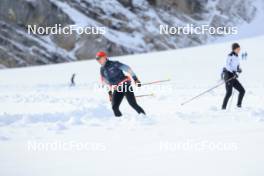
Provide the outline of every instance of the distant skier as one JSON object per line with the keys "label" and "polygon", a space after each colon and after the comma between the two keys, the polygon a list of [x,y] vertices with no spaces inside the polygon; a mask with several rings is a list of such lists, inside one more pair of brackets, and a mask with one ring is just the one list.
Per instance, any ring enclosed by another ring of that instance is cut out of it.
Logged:
{"label": "distant skier", "polygon": [[237,90],[239,91],[238,101],[237,103],[237,107],[241,108],[242,104],[242,102],[245,92],[245,90],[241,84],[238,80],[238,74],[236,73],[241,73],[242,71],[239,65],[239,61],[240,61],[238,56],[240,51],[240,46],[238,43],[234,43],[232,46],[232,51],[228,56],[226,63],[226,66],[223,71],[224,73],[224,79],[226,82],[226,94],[223,102],[222,109],[225,110],[227,106],[228,101],[231,95],[232,95],[233,87]]}
{"label": "distant skier", "polygon": [[76,73],[72,74],[71,78],[71,82],[70,86],[72,87],[76,85],[75,80],[76,74],[74,74]]}
{"label": "distant skier", "polygon": [[101,51],[96,54],[96,59],[101,66],[100,73],[102,81],[109,86],[110,86],[109,94],[109,98],[112,104],[112,108],[115,116],[118,117],[122,116],[122,114],[119,109],[119,107],[125,95],[125,98],[126,96],[128,103],[140,114],[144,114],[145,116],[145,111],[137,104],[136,100],[131,83],[131,81],[130,77],[125,75],[124,72],[129,73],[132,78],[138,87],[140,87],[141,83],[135,74],[130,67],[117,61],[110,61],[108,58],[106,53],[102,51]]}
{"label": "distant skier", "polygon": [[243,53],[242,54],[242,60],[247,60],[247,56],[248,56],[247,52]]}
{"label": "distant skier", "polygon": [[247,55],[248,55],[246,51],[244,54],[244,58],[242,59],[247,60]]}
{"label": "distant skier", "polygon": [[245,60],[247,60],[248,54],[246,51],[244,55],[245,56]]}
{"label": "distant skier", "polygon": [[242,60],[246,59],[245,58],[245,54],[243,52],[241,56]]}

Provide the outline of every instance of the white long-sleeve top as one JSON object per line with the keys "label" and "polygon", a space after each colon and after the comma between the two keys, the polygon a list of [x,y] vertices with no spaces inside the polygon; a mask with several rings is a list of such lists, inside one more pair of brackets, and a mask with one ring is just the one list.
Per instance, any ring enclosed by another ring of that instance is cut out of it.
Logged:
{"label": "white long-sleeve top", "polygon": [[226,65],[226,69],[230,72],[237,72],[239,67],[240,61],[240,59],[236,53],[233,52],[229,54],[227,58]]}

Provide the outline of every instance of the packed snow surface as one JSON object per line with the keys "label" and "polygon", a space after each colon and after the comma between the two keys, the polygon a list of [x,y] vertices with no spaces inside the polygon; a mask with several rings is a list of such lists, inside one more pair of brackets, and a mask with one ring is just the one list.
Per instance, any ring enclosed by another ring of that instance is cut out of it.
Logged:
{"label": "packed snow surface", "polygon": [[[155,93],[153,97],[138,98],[138,103],[147,111],[147,117],[137,115],[128,105],[125,99],[121,107],[124,116],[118,119],[113,116],[106,91],[98,90],[99,84],[99,65],[94,61],[79,62],[49,66],[7,70],[0,70],[0,175],[7,176],[39,176],[56,175],[70,176],[74,175],[83,176],[158,176],[162,175],[171,176],[179,175],[184,176],[200,175],[205,176],[221,176],[225,175],[236,176],[262,176],[264,172],[263,164],[264,134],[264,69],[264,60],[262,52],[264,41],[264,35],[256,38],[241,40],[242,51],[248,53],[247,59],[240,62],[243,71],[239,79],[246,89],[246,93],[242,110],[235,107],[238,93],[235,91],[227,111],[220,110],[225,91],[224,85],[198,99],[184,106],[179,105],[184,101],[215,85],[220,83],[220,74],[230,48],[231,43],[223,43],[179,50],[114,58],[131,66],[142,82],[147,82],[168,79],[172,81],[136,89],[135,94],[140,95],[147,93]],[[70,77],[76,72],[76,87],[69,87]],[[54,147],[35,148],[31,148],[35,144],[41,146],[52,143]],[[66,147],[72,144],[77,144],[84,147]]]}

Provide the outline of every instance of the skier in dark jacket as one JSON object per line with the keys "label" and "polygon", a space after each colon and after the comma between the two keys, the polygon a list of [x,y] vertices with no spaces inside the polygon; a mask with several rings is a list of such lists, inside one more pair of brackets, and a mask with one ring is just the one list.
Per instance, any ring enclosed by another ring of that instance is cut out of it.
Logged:
{"label": "skier in dark jacket", "polygon": [[237,107],[241,108],[243,99],[245,93],[245,89],[244,88],[238,80],[238,74],[236,73],[241,73],[242,71],[239,65],[240,61],[238,55],[240,51],[240,46],[238,43],[234,43],[232,46],[232,51],[228,56],[226,64],[226,66],[224,69],[224,79],[226,82],[226,94],[223,102],[222,109],[225,110],[229,99],[231,97],[233,89],[234,88],[239,91],[238,101],[237,103]]}
{"label": "skier in dark jacket", "polygon": [[140,87],[141,85],[140,81],[130,67],[117,61],[110,61],[107,57],[107,53],[101,51],[96,54],[96,59],[100,64],[101,66],[100,73],[102,81],[109,86],[110,86],[109,94],[109,98],[112,104],[112,108],[116,117],[118,117],[122,116],[122,114],[119,109],[119,107],[125,95],[129,104],[140,114],[145,114],[144,110],[137,104],[136,100],[131,83],[131,81],[130,77],[126,76],[123,72],[129,73],[132,78],[136,84],[136,85]]}

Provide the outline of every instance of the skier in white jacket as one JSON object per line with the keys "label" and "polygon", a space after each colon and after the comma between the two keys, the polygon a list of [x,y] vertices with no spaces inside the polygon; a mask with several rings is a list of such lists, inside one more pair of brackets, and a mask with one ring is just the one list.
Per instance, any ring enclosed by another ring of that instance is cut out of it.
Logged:
{"label": "skier in white jacket", "polygon": [[240,46],[238,43],[234,43],[232,46],[232,51],[228,56],[226,64],[226,66],[224,69],[224,79],[226,82],[226,94],[223,102],[222,109],[225,110],[229,99],[231,97],[233,89],[233,87],[237,90],[239,91],[238,101],[237,103],[237,107],[241,108],[244,95],[245,95],[245,90],[244,88],[238,80],[238,74],[236,73],[241,73],[242,71],[239,64],[240,64],[240,59],[238,56],[238,55],[240,51]]}

